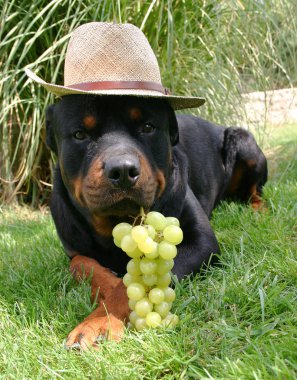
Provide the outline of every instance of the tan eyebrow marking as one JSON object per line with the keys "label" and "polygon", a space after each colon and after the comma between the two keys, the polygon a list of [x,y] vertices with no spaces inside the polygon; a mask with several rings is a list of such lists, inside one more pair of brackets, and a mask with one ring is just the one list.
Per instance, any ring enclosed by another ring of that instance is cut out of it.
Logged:
{"label": "tan eyebrow marking", "polygon": [[83,124],[86,129],[91,129],[95,127],[97,122],[97,120],[94,116],[90,115],[86,115],[83,119]]}
{"label": "tan eyebrow marking", "polygon": [[128,110],[129,116],[132,121],[140,121],[142,117],[142,112],[140,108],[137,107],[133,107]]}

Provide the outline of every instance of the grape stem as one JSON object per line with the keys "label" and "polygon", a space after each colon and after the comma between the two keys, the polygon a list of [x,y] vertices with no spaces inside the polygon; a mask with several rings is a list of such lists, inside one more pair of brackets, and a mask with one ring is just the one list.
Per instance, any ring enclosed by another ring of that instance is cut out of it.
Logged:
{"label": "grape stem", "polygon": [[138,224],[137,223],[138,219],[141,218],[139,225],[143,225],[144,223],[144,221],[146,217],[146,215],[144,211],[144,209],[141,205],[140,209],[140,213],[134,218],[134,220],[132,225],[133,227]]}
{"label": "grape stem", "polygon": [[144,208],[142,207],[140,207],[140,212],[141,220],[140,225],[143,225],[144,221],[146,217],[144,210]]}

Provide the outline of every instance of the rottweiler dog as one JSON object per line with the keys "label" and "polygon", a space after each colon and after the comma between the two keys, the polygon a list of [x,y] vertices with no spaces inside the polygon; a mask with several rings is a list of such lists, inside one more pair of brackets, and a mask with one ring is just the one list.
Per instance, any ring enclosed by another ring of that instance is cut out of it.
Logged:
{"label": "rottweiler dog", "polygon": [[265,157],[250,133],[245,129],[219,126],[190,115],[176,115],[170,105],[164,100],[121,96],[68,95],[47,108],[46,117],[47,144],[58,157],[54,175],[54,184],[50,207],[59,237],[71,261],[70,269],[77,280],[90,277],[92,299],[99,305],[88,317],[69,334],[66,345],[70,347],[77,343],[83,348],[96,344],[98,336],[107,335],[109,339],[117,340],[121,339],[129,312],[126,290],[120,277],[125,272],[129,257],[113,244],[112,228],[121,221],[132,222],[142,206],[145,211],[156,210],[167,216],[174,216],[179,219],[184,233],[184,239],[179,247],[173,270],[178,279],[198,272],[203,265],[215,260],[219,252],[219,246],[209,221],[212,211],[221,200],[228,198],[250,203],[255,208],[260,208],[262,188],[267,179],[267,163]]}

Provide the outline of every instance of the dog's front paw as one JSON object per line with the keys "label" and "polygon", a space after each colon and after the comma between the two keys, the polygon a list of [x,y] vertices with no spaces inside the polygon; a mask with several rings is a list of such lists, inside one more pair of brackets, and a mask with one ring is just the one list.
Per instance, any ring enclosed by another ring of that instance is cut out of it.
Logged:
{"label": "dog's front paw", "polygon": [[124,332],[124,323],[120,320],[115,317],[111,314],[103,317],[98,317],[88,318],[78,325],[68,336],[66,342],[65,347],[69,349],[74,348],[81,348],[82,350],[86,350],[92,348],[97,348],[99,339],[103,337],[108,340],[112,340],[118,342],[122,339]]}

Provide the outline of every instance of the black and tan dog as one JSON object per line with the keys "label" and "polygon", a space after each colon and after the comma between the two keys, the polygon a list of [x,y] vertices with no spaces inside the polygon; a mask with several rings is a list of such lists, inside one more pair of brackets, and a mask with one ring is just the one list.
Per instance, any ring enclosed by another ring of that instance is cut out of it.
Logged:
{"label": "black and tan dog", "polygon": [[207,263],[219,253],[219,247],[208,218],[219,201],[228,198],[250,203],[255,209],[261,206],[261,192],[267,178],[267,164],[264,156],[250,133],[240,128],[227,128],[215,125],[196,117],[186,115],[176,116],[173,110],[165,100],[148,99],[125,96],[115,96],[69,95],[47,109],[47,144],[58,158],[54,179],[54,187],[51,202],[51,210],[59,236],[71,261],[71,271],[78,280],[92,275],[91,284],[93,301],[99,291],[98,307],[77,327],[70,334],[67,341],[68,347],[77,342],[84,348],[94,343],[99,335],[108,333],[110,339],[119,340],[122,336],[124,323],[129,313],[126,291],[121,279],[112,273],[125,274],[128,258],[113,242],[111,235],[112,228],[121,221],[131,221],[139,212],[141,205],[146,210],[157,210],[166,215],[179,218],[184,234],[184,241],[179,247],[173,271],[179,279],[191,273],[197,273],[203,264]]}

